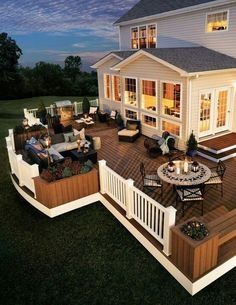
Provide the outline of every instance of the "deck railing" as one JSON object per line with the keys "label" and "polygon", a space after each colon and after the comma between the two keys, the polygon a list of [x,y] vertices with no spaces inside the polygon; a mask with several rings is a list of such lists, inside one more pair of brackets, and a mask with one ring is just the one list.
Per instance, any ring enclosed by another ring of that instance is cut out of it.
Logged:
{"label": "deck railing", "polygon": [[170,229],[174,224],[175,226],[176,210],[171,206],[167,208],[145,194],[134,186],[134,181],[131,179],[126,180],[111,169],[106,165],[106,161],[103,160],[99,161],[100,189],[102,194],[107,194],[126,211],[126,217],[129,219],[133,218],[163,245],[163,251],[168,257],[171,253],[171,233]]}
{"label": "deck railing", "polygon": [[[74,103],[73,101],[74,115],[82,114],[83,113],[83,109],[82,105],[83,103],[82,101],[78,102],[75,101]],[[38,108],[33,108],[35,109],[24,109],[25,118],[26,117],[27,119],[26,115],[30,116],[29,115],[29,114],[35,118],[37,118],[37,114]],[[48,115],[49,113],[52,117],[55,113],[55,107],[52,103],[52,105],[45,107]],[[90,100],[90,106],[99,106],[99,100],[97,99],[93,100]]]}
{"label": "deck railing", "polygon": [[14,143],[12,143],[12,130],[9,130],[9,135],[6,139],[8,154],[11,171],[11,173],[15,175],[18,178],[20,187],[21,186],[25,186],[31,191],[35,194],[35,189],[34,182],[32,178],[38,176],[39,176],[39,172],[38,165],[36,164],[31,165],[24,161],[21,154],[16,154],[15,150],[14,149]]}

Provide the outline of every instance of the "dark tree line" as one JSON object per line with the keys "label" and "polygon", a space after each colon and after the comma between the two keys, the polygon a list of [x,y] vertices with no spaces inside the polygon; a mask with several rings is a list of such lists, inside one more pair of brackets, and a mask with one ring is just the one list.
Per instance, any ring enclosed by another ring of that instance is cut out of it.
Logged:
{"label": "dark tree line", "polygon": [[98,96],[97,81],[97,75],[95,71],[90,73],[81,71],[81,58],[78,56],[68,56],[65,60],[65,64],[63,68],[57,64],[42,62],[37,63],[33,68],[18,66],[18,60],[22,54],[22,50],[18,46],[15,41],[9,37],[7,33],[0,33],[0,99],[9,99],[39,96],[53,95],[70,96]]}

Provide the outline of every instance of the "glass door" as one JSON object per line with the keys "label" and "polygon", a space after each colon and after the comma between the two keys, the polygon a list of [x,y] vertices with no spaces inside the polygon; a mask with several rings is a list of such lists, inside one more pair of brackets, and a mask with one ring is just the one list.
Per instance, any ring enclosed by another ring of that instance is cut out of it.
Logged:
{"label": "glass door", "polygon": [[216,92],[216,115],[215,132],[218,132],[223,131],[229,129],[229,113],[230,115],[229,108],[229,104],[230,90],[229,88],[226,88],[222,89],[217,89]]}
{"label": "glass door", "polygon": [[202,91],[200,94],[200,127],[199,132],[200,130],[200,136],[206,136],[212,134],[213,122],[212,118],[213,116],[213,92],[211,91]]}

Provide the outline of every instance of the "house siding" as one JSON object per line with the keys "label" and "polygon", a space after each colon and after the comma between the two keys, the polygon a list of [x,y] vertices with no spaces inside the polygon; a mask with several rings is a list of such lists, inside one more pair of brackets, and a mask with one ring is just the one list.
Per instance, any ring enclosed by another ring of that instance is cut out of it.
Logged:
{"label": "house siding", "polygon": [[[229,5],[219,6],[218,8],[210,9],[206,9],[196,12],[189,13],[148,21],[147,24],[153,23],[157,23],[157,47],[162,48],[187,47],[198,46],[200,45],[217,51],[231,56],[236,57],[236,4],[233,3]],[[205,32],[206,13],[215,12],[220,11],[223,10],[229,10],[229,27],[227,31],[208,33]],[[131,48],[130,41],[130,28],[134,26],[146,24],[143,22],[141,23],[134,23],[133,25],[121,26],[120,29],[120,50],[127,50]]]}
{"label": "house siding", "polygon": [[203,75],[196,79],[191,79],[191,107],[190,118],[191,124],[190,128],[194,131],[198,138],[199,136],[199,128],[200,106],[200,91],[205,90],[217,89],[224,87],[231,87],[231,104],[229,107],[231,117],[230,130],[236,133],[236,119],[235,121],[236,115],[236,72],[232,73],[224,73],[212,75]]}
{"label": "house siding", "polygon": [[115,58],[111,59],[106,62],[97,69],[98,76],[98,80],[99,100],[99,105],[101,110],[105,110],[110,109],[110,111],[112,110],[116,110],[120,112],[121,112],[122,108],[121,102],[116,102],[111,99],[109,99],[105,98],[104,87],[104,74],[115,75],[119,75],[119,71],[112,71],[110,68],[114,66],[115,64],[119,63],[119,60]]}

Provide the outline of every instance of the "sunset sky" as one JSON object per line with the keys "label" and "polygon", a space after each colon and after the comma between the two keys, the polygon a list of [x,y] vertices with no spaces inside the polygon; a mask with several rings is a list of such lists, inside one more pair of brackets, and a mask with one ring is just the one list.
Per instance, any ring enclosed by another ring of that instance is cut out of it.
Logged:
{"label": "sunset sky", "polygon": [[135,4],[138,0],[69,0],[0,0],[0,26],[1,32],[5,32],[16,41],[18,45],[23,51],[23,55],[20,60],[20,63],[25,66],[32,66],[37,62],[44,61],[63,64],[65,58],[70,55],[78,55],[82,58],[83,68],[85,69],[99,58],[109,51],[118,49],[118,29],[112,25],[118,18]]}

